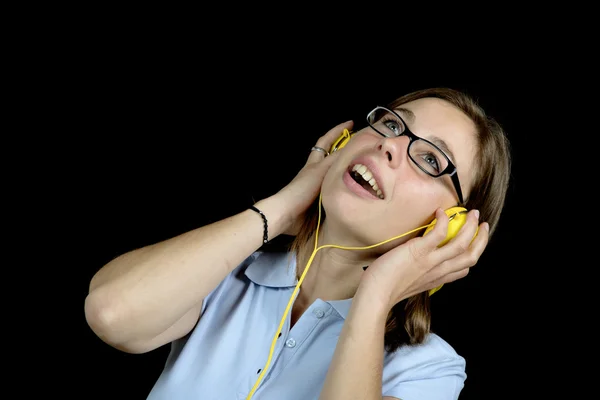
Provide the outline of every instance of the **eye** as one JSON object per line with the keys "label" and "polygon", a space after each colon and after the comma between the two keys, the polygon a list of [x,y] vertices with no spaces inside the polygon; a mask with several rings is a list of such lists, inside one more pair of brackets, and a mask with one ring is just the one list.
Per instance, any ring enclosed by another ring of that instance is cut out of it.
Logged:
{"label": "eye", "polygon": [[401,135],[404,130],[404,126],[402,122],[396,118],[387,114],[382,121],[382,124],[388,129],[393,136],[397,136]]}
{"label": "eye", "polygon": [[420,156],[428,166],[428,169],[435,171],[435,173],[439,173],[441,171],[440,167],[440,163],[438,159],[435,154],[430,152],[431,153],[425,153]]}
{"label": "eye", "polygon": [[448,167],[448,160],[441,150],[428,141],[419,139],[420,140],[413,141],[409,149],[409,154],[412,160],[417,163],[420,167],[433,176],[438,176]]}

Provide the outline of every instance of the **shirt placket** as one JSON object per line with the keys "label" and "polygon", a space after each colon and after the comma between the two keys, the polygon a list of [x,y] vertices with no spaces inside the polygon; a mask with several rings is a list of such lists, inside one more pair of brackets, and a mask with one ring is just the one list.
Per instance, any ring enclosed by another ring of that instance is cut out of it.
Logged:
{"label": "shirt placket", "polygon": [[286,335],[282,335],[279,340],[283,339],[281,344],[279,344],[279,351],[277,359],[273,363],[273,367],[268,375],[269,379],[275,379],[291,360],[300,349],[305,341],[308,340],[311,334],[320,322],[321,324],[331,312],[332,308],[329,304],[317,298],[303,314],[290,331],[289,328],[291,321],[291,316],[288,316],[286,323]]}
{"label": "shirt placket", "polygon": [[[272,357],[266,373],[263,377],[256,390],[253,397],[258,395],[264,385],[266,385],[271,378],[272,375],[277,368],[277,362],[281,355],[284,348],[286,348],[286,340],[291,322],[291,310],[287,315],[274,347]],[[267,352],[256,372],[252,386],[258,378],[268,359],[268,352]],[[289,297],[293,291],[291,289],[287,295],[287,299],[281,310],[278,310],[279,319],[277,322],[276,327],[278,327],[280,322],[281,316],[289,301]],[[268,342],[268,348],[270,351],[272,336]],[[294,302],[295,300],[298,294],[295,295]],[[241,392],[238,396],[242,396]]]}

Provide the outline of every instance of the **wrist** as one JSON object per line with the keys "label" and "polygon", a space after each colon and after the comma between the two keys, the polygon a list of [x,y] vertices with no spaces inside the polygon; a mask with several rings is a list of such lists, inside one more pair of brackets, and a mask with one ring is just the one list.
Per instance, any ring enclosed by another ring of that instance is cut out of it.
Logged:
{"label": "wrist", "polygon": [[391,308],[388,307],[377,298],[371,298],[367,296],[355,296],[353,299],[351,309],[351,315],[348,319],[355,323],[358,321],[359,325],[363,327],[367,327],[372,331],[374,327],[385,327]]}
{"label": "wrist", "polygon": [[377,290],[371,291],[360,285],[353,299],[353,304],[356,304],[357,308],[368,310],[376,318],[383,317],[381,318],[386,318],[393,306],[390,302],[388,297],[382,295],[381,290]]}
{"label": "wrist", "polygon": [[[257,202],[253,205],[256,209],[260,210],[267,220],[268,240],[270,241],[287,230],[291,224],[290,220],[285,211],[285,203],[279,198],[275,196],[271,196]],[[256,217],[261,218],[261,217],[258,213]]]}

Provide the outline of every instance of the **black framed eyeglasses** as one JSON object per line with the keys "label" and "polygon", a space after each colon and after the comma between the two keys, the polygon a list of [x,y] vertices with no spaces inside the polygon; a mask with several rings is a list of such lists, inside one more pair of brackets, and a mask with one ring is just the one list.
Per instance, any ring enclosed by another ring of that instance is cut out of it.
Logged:
{"label": "black framed eyeglasses", "polygon": [[436,178],[448,174],[451,178],[458,196],[460,206],[464,204],[462,192],[458,176],[456,167],[449,158],[438,146],[427,140],[419,137],[410,131],[407,125],[401,117],[395,112],[382,106],[378,106],[367,115],[367,122],[371,128],[384,137],[389,138],[398,137],[404,135],[408,137],[410,142],[407,148],[407,152],[410,159],[423,171],[429,175]]}

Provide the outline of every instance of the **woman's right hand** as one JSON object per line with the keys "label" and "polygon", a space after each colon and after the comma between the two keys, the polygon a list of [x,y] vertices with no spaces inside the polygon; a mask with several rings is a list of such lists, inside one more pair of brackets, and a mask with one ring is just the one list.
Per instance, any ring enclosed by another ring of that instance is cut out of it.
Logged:
{"label": "woman's right hand", "polygon": [[[303,167],[289,184],[288,184],[275,195],[285,198],[284,202],[288,208],[287,212],[288,218],[291,222],[288,228],[283,233],[287,235],[291,235],[295,236],[298,232],[303,220],[306,211],[318,196],[320,192],[322,183],[327,172],[334,161],[337,155],[336,153],[328,155],[320,151],[310,151],[307,161]],[[336,139],[342,134],[344,129],[352,130],[353,125],[353,121],[347,121],[336,126],[318,139],[315,145],[324,149],[329,150]]]}

